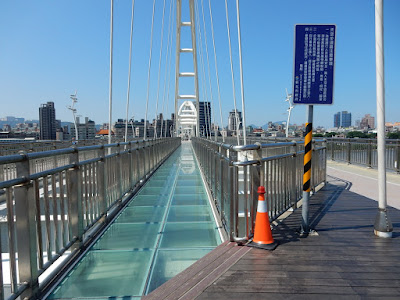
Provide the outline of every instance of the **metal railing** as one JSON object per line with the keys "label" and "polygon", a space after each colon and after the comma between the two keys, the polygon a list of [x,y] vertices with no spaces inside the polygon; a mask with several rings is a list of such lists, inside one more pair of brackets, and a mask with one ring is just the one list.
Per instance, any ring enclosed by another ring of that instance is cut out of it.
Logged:
{"label": "metal railing", "polygon": [[[240,241],[242,235],[246,239],[252,236],[254,227],[258,195],[257,188],[261,185],[265,186],[270,220],[273,221],[290,208],[296,208],[297,202],[302,198],[303,176],[303,166],[304,146],[302,142],[265,143],[259,143],[243,146],[235,146],[198,138],[192,138],[193,147],[195,151],[224,226],[230,237],[231,241]],[[314,191],[317,185],[326,181],[326,147],[323,141],[316,141],[313,146],[313,153],[311,187]]]}
{"label": "metal railing", "polygon": [[[0,167],[14,169],[14,176],[0,182],[0,191],[4,191],[2,204],[6,206],[6,214],[2,216],[1,245],[3,264],[10,269],[10,286],[4,286],[4,271],[0,265],[0,299],[4,300],[6,292],[10,299],[35,297],[39,290],[39,277],[63,254],[70,253],[66,261],[71,260],[90,242],[93,235],[104,227],[126,202],[130,194],[141,187],[151,174],[180,144],[180,138],[169,138],[143,141],[79,147],[32,153],[25,153],[0,157]],[[41,281],[40,289],[46,286],[53,276],[49,276]]]}
{"label": "metal railing", "polygon": [[[356,139],[358,138],[349,139],[333,138],[327,140],[327,144],[328,158],[335,161],[341,161],[353,164],[363,165],[372,168],[376,168],[378,163],[377,160],[377,139]],[[400,174],[400,140],[386,140],[386,169],[397,171]]]}

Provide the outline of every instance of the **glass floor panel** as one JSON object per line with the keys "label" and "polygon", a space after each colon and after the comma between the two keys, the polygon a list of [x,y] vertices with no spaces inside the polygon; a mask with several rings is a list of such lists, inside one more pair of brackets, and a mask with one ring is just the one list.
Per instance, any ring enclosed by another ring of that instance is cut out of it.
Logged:
{"label": "glass floor panel", "polygon": [[170,222],[200,222],[204,221],[208,222],[212,221],[212,216],[208,206],[199,206],[188,205],[184,206],[171,206],[168,217],[167,221]]}
{"label": "glass floor panel", "polygon": [[184,194],[174,195],[172,199],[172,205],[208,205],[208,199],[207,195],[204,193],[202,194],[197,194],[193,195],[189,194]]}
{"label": "glass floor panel", "polygon": [[93,247],[93,249],[112,250],[129,250],[145,248],[154,248],[157,240],[160,229],[161,224],[159,223],[147,224],[149,223],[127,224],[123,224],[115,223],[109,228],[101,238]]}
{"label": "glass floor panel", "polygon": [[177,186],[175,189],[175,194],[200,194],[205,193],[204,188],[203,186]]}
{"label": "glass floor panel", "polygon": [[168,201],[168,197],[164,196],[160,196],[156,197],[153,195],[137,195],[128,206],[161,206],[165,205]]}
{"label": "glass floor panel", "polygon": [[137,299],[154,289],[186,268],[220,244],[221,240],[216,224],[213,218],[209,202],[193,152],[190,142],[183,142],[181,147],[171,155],[168,159],[153,175],[116,219],[72,271],[55,290],[49,299],[114,299]]}
{"label": "glass floor panel", "polygon": [[216,226],[213,222],[195,223],[185,223],[182,222],[178,223],[167,223],[162,236],[160,248],[177,248],[200,247],[215,247],[221,242],[217,239],[216,230]]}
{"label": "glass floor panel", "polygon": [[115,223],[130,223],[151,222],[161,222],[164,216],[165,212],[165,208],[157,206],[136,206],[132,207],[127,207],[121,215],[116,219]]}
{"label": "glass floor panel", "polygon": [[138,296],[142,295],[142,293],[150,265],[150,260],[153,255],[153,251],[148,250],[146,251],[90,251],[73,271],[68,276],[48,299],[68,298],[101,297],[122,297],[127,295]]}

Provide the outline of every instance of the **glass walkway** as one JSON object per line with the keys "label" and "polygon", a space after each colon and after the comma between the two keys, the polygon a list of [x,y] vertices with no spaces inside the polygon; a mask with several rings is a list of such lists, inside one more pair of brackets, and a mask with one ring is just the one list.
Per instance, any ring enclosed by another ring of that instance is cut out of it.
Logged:
{"label": "glass walkway", "polygon": [[115,221],[47,299],[139,299],[143,295],[147,294],[186,268],[220,244],[221,240],[195,158],[190,142],[183,142],[181,147],[166,161],[132,200]]}

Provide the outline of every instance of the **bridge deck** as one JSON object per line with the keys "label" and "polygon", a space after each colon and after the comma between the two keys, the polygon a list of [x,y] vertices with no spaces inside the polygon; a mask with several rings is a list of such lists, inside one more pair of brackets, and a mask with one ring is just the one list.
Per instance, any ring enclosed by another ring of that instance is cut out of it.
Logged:
{"label": "bridge deck", "polygon": [[[340,169],[336,166],[335,177],[328,175],[328,184],[311,198],[310,213],[312,226],[319,235],[300,238],[297,230],[300,223],[301,209],[297,210],[274,229],[274,238],[280,242],[280,246],[272,252],[252,248],[248,251],[243,251],[242,256],[232,261],[223,272],[217,272],[211,280],[212,274],[203,271],[199,273],[208,273],[200,276],[193,282],[193,276],[187,276],[178,281],[170,282],[175,286],[187,286],[180,295],[168,293],[168,282],[159,288],[164,289],[163,296],[156,299],[281,299],[294,298],[298,299],[343,298],[355,299],[360,298],[375,298],[385,297],[399,299],[400,292],[400,211],[391,207],[389,213],[394,227],[393,238],[385,239],[375,237],[373,233],[373,225],[377,210],[377,202],[362,195],[362,186],[369,181],[361,182],[353,176],[355,183],[338,178]],[[365,190],[366,194],[377,185],[370,186]],[[207,270],[197,264],[192,267],[202,270]],[[357,193],[352,192],[352,188],[358,188],[361,192]],[[204,262],[217,266],[217,259],[214,263]]]}

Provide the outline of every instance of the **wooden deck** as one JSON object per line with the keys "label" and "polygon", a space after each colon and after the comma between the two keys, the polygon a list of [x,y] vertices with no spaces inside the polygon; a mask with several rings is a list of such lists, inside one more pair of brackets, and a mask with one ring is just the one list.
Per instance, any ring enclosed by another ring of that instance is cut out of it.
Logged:
{"label": "wooden deck", "polygon": [[[319,235],[300,238],[297,231],[300,223],[301,209],[297,210],[273,230],[274,237],[280,244],[276,250],[272,252],[251,248],[235,246],[231,243],[222,245],[196,264],[162,286],[149,295],[149,299],[339,299],[400,299],[400,211],[392,208],[388,211],[394,227],[393,238],[387,239],[374,237],[373,225],[377,211],[377,202],[349,190],[353,183],[334,177],[328,177],[329,184],[311,198],[310,213],[312,226]],[[400,202],[400,192],[398,198]]]}

